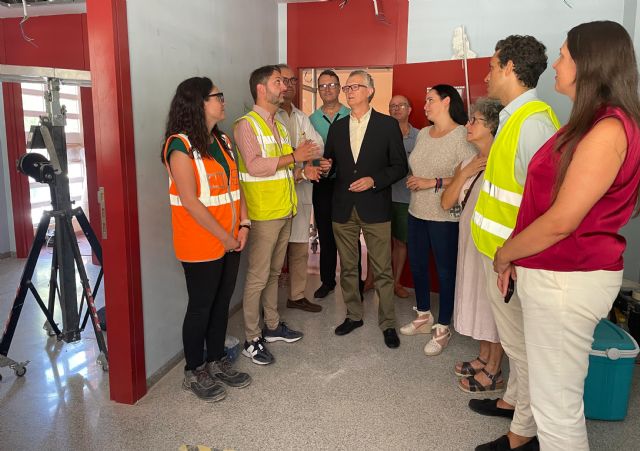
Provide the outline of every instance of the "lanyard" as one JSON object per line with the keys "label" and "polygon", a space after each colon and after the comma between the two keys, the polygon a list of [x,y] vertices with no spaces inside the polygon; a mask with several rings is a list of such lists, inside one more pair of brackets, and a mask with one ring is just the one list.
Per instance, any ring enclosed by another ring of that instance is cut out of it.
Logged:
{"label": "lanyard", "polygon": [[329,122],[329,126],[330,125],[337,120],[340,115],[339,111],[334,118],[332,123],[326,115],[323,114],[323,117],[328,124]]}

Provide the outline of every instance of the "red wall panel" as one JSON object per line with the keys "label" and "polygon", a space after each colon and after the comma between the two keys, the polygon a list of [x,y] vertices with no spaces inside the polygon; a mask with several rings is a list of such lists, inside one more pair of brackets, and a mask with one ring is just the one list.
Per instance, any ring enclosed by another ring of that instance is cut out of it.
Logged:
{"label": "red wall panel", "polygon": [[[409,121],[417,128],[422,128],[428,124],[423,110],[427,87],[439,84],[449,84],[453,86],[464,86],[465,82],[463,60],[451,60],[445,61],[394,65],[393,70],[393,94],[403,94],[412,102],[412,110]],[[484,79],[488,72],[488,66],[490,58],[478,58],[468,61],[469,92],[472,104],[476,98],[486,95],[486,86]],[[466,95],[463,91],[463,100],[466,104]]]}
{"label": "red wall panel", "polygon": [[338,1],[311,3],[289,4],[287,18],[287,46],[288,64],[293,68],[310,67],[349,67],[388,66],[406,62],[408,14],[408,0],[378,0],[378,4],[386,19],[386,23],[380,21],[374,14],[373,2],[369,0],[353,0],[340,10]]}
{"label": "red wall panel", "polygon": [[[35,40],[31,44],[23,38],[19,24],[21,19],[13,18],[0,19],[0,63],[9,65],[53,67],[70,69],[89,70],[89,58],[86,41],[86,15],[81,14],[73,15],[47,16],[31,17],[23,26],[26,35]],[[29,190],[21,187],[27,181],[26,177],[19,175],[13,163],[25,152],[24,135],[22,129],[23,110],[20,99],[21,91],[19,84],[5,84],[4,98],[5,110],[5,123],[8,133],[15,128],[21,134],[7,137],[8,145],[9,172],[12,183],[12,200],[17,257],[25,258],[33,240],[33,228],[30,217],[30,203]],[[89,164],[95,161],[95,147],[88,147],[85,154]]]}
{"label": "red wall panel", "polygon": [[3,33],[2,38],[5,54],[5,60],[2,64],[52,67],[89,70],[89,60],[85,55],[86,27],[82,25],[85,20],[85,14],[74,14],[72,15],[46,16],[31,17],[23,26],[26,35],[34,40],[32,45],[23,38],[19,25],[21,18],[11,18],[1,19],[3,23]]}

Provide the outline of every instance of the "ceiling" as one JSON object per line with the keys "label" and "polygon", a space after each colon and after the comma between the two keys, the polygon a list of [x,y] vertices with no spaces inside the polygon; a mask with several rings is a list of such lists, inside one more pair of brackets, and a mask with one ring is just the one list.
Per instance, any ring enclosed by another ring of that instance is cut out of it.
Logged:
{"label": "ceiling", "polygon": [[[85,0],[27,0],[27,15],[32,16],[72,14],[86,13],[86,5]],[[0,18],[23,17],[23,5],[22,0],[0,0]]]}

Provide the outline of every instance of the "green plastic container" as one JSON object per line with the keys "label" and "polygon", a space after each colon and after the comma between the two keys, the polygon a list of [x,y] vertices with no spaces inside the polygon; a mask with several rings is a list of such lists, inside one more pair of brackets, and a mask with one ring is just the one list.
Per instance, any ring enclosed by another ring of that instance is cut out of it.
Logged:
{"label": "green plastic container", "polygon": [[638,344],[630,334],[606,319],[601,319],[594,332],[594,340],[589,358],[589,367],[584,390],[584,409],[585,417],[589,419],[614,421],[623,420],[627,413],[629,396],[636,356],[639,352]]}

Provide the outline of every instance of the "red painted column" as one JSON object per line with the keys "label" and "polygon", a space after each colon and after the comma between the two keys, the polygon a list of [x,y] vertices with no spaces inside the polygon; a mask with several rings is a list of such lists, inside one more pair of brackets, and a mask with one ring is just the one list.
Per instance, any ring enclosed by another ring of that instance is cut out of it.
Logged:
{"label": "red painted column", "polygon": [[34,238],[34,231],[31,216],[31,209],[28,177],[17,171],[16,162],[20,156],[26,153],[26,147],[23,118],[21,85],[17,83],[3,83],[6,134],[8,155],[8,170],[10,178],[14,228],[16,247],[16,254],[18,258],[26,258]]}
{"label": "red painted column", "polygon": [[[102,244],[101,233],[100,210],[98,200],[98,186],[97,163],[94,127],[94,122],[92,98],[92,92],[91,88],[80,88],[80,95],[83,126],[83,136],[85,155],[86,178],[88,198],[88,212],[85,212],[89,219],[90,224],[98,239]],[[93,254],[93,264],[99,264],[95,254]]]}
{"label": "red painted column", "polygon": [[139,230],[137,210],[137,197],[130,73],[126,8],[126,0],[87,1],[87,25],[92,83],[93,105],[98,176],[98,185],[104,188],[106,213],[107,237],[102,237],[104,260],[106,310],[109,326],[110,388],[112,401],[133,404],[146,393],[146,384],[139,245]]}

